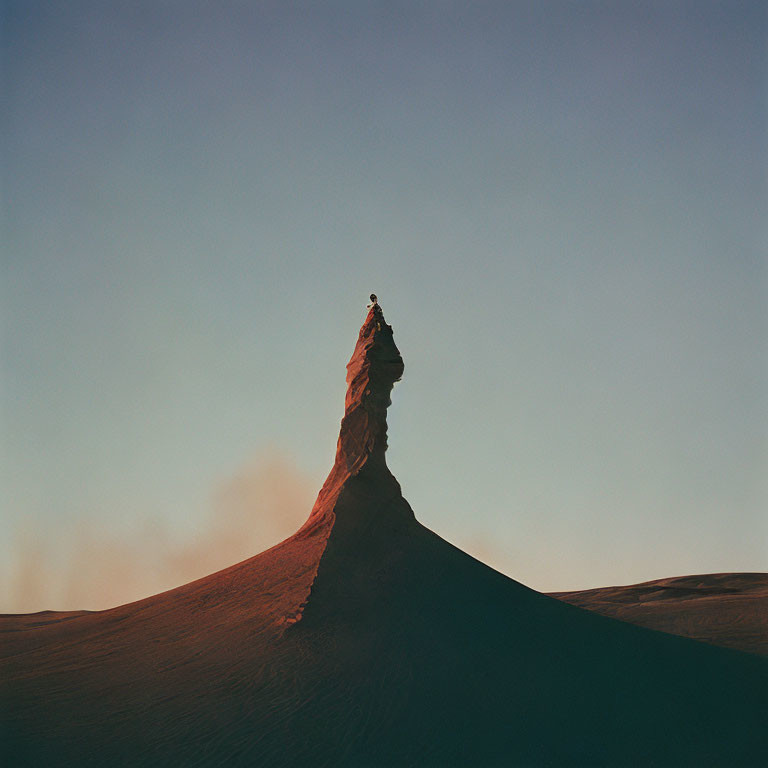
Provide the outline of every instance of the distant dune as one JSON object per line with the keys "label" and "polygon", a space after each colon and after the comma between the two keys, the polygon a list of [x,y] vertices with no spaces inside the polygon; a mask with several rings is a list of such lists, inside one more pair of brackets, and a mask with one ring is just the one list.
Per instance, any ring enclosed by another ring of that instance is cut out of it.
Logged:
{"label": "distant dune", "polygon": [[403,362],[379,307],[375,305],[367,316],[348,367],[348,390],[334,466],[304,526],[286,541],[240,564],[160,595],[106,611],[0,617],[0,762],[4,766],[569,766],[709,766],[716,768],[765,765],[768,758],[768,664],[766,659],[619,622],[538,593],[480,563],[419,524],[386,465],[386,413],[393,384],[403,374]]}
{"label": "distant dune", "polygon": [[580,591],[550,593],[552,596],[576,606],[651,629],[667,632],[734,649],[768,656],[768,573],[726,573],[697,575],[656,580],[628,586],[607,587]]}

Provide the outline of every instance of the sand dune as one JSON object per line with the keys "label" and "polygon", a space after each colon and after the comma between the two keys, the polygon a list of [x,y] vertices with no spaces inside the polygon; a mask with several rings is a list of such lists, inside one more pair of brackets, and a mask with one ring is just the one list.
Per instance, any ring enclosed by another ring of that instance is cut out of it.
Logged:
{"label": "sand dune", "polygon": [[696,575],[656,580],[628,586],[607,587],[580,591],[551,593],[552,596],[574,605],[641,626],[743,651],[768,655],[768,573],[725,573]]}
{"label": "sand dune", "polygon": [[619,622],[535,592],[473,559],[418,523],[386,465],[386,412],[393,386],[404,366],[382,313],[374,307],[364,322],[348,371],[348,391],[335,464],[305,525],[292,537],[260,555],[177,589],[108,611],[0,617],[0,689],[3,765],[92,766],[556,766],[754,766],[767,757],[768,665],[764,659]]}

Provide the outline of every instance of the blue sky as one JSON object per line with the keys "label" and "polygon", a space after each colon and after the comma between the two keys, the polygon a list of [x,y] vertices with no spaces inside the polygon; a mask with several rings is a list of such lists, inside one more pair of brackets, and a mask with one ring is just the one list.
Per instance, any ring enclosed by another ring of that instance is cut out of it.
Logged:
{"label": "blue sky", "polygon": [[[251,470],[259,476],[276,460],[301,488],[318,490],[332,462],[343,405],[345,369],[371,290],[377,293],[407,365],[390,410],[390,463],[420,521],[511,576],[541,590],[589,587],[701,572],[768,570],[768,363],[766,349],[766,8],[762,3],[654,2],[419,3],[103,2],[36,3],[4,3],[2,429],[0,610],[77,607],[81,592],[59,588],[88,553],[77,541],[93,529],[157,572],[167,551],[208,533],[222,487]],[[21,596],[18,572],[44,562],[35,599]],[[168,544],[150,556],[139,544],[148,525]],[[173,585],[168,574],[141,583],[149,591]],[[271,510],[254,503],[252,527],[258,530]],[[265,523],[262,549],[278,535]]]}

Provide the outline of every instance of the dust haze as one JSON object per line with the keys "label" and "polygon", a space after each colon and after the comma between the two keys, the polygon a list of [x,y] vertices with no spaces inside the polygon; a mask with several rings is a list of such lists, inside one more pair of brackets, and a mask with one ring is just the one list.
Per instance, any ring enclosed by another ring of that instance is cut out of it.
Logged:
{"label": "dust haze", "polygon": [[52,531],[27,527],[17,534],[12,561],[5,566],[0,587],[0,613],[23,613],[45,610],[101,610],[144,598],[202,577],[259,553],[294,533],[309,515],[317,490],[314,482],[283,455],[273,451],[249,461],[212,489],[209,515],[191,538],[183,539],[173,533],[162,519],[145,519],[139,531],[126,535],[79,520],[72,520],[72,535],[64,542],[54,540]]}

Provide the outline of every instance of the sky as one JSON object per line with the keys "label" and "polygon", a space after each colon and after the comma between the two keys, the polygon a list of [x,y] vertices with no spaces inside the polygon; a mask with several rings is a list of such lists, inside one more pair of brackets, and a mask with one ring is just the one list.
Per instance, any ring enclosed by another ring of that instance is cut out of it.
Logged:
{"label": "sky", "polygon": [[194,2],[6,2],[2,5],[2,389],[0,393],[0,612],[108,607],[177,585],[265,549],[291,533],[305,519],[333,460],[344,400],[345,373],[370,292],[376,292],[407,366],[389,411],[389,464],[421,523],[511,577],[542,591],[587,588],[696,573],[768,570],[768,276],[766,272],[768,8],[760,2],[550,2]]}

